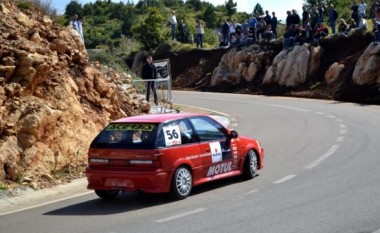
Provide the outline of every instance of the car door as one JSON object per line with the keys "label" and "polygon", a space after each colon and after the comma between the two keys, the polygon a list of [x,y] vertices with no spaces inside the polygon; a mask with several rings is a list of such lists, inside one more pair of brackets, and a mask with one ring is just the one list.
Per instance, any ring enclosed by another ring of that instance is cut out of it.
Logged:
{"label": "car door", "polygon": [[[209,117],[205,116],[199,116],[195,117],[191,117],[190,120],[194,128],[200,143],[201,153],[202,160],[204,169],[203,170],[203,177],[208,177],[210,178],[214,176],[229,172],[238,168],[238,160],[239,158],[235,141],[228,138],[228,132],[225,127],[213,119]],[[230,151],[232,147],[235,151]]]}
{"label": "car door", "polygon": [[178,166],[185,163],[190,165],[193,172],[193,176],[194,182],[202,177],[203,163],[201,155],[201,150],[197,138],[191,125],[189,121],[185,119],[176,120],[164,123],[157,137],[157,146],[162,154],[162,162],[163,166],[167,169],[174,169]]}

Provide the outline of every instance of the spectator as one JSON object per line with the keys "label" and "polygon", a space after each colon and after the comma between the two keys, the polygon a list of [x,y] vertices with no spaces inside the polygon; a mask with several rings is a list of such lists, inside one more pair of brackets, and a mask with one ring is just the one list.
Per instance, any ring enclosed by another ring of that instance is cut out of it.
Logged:
{"label": "spectator", "polygon": [[81,16],[78,18],[77,25],[77,30],[80,35],[83,42],[84,42],[84,37],[82,23],[83,25],[83,16]]}
{"label": "spectator", "polygon": [[249,24],[248,25],[248,20],[245,20],[242,24],[241,26],[242,28],[243,37],[247,37]]}
{"label": "spectator", "polygon": [[325,8],[323,3],[321,3],[318,8],[319,20],[319,22],[324,22],[325,14]]}
{"label": "spectator", "polygon": [[316,26],[319,22],[320,17],[319,14],[318,9],[317,7],[313,7],[313,9],[311,15],[311,27],[314,31],[316,28]]}
{"label": "spectator", "polygon": [[178,27],[179,34],[180,40],[181,43],[185,43],[186,41],[186,24],[185,24],[183,19],[182,19],[179,24]]}
{"label": "spectator", "polygon": [[380,8],[377,8],[375,12],[375,16],[373,20],[374,36],[374,41],[377,45],[378,44],[380,43]]}
{"label": "spectator", "polygon": [[299,25],[297,24],[294,26],[295,38],[294,37],[295,44],[302,45],[304,42],[304,33],[305,35],[304,31],[306,31]]}
{"label": "spectator", "polygon": [[305,32],[304,36],[304,40],[306,43],[310,43],[314,41],[314,33],[310,25],[308,23],[305,27],[304,34]]}
{"label": "spectator", "polygon": [[270,23],[273,34],[273,39],[277,39],[277,32],[278,22],[277,18],[274,11],[273,13],[272,11],[272,18]]}
{"label": "spectator", "polygon": [[233,18],[230,19],[229,28],[229,29],[230,36],[229,41],[231,45],[235,36],[236,30],[236,25]]}
{"label": "spectator", "polygon": [[238,46],[241,45],[242,40],[243,36],[242,27],[240,24],[237,24],[235,30],[236,30],[235,35],[235,42],[234,44]]}
{"label": "spectator", "polygon": [[300,24],[301,22],[300,16],[298,14],[294,8],[292,11],[292,23],[293,25]]}
{"label": "spectator", "polygon": [[287,28],[292,25],[294,24],[292,18],[292,16],[291,11],[287,11],[286,24]]}
{"label": "spectator", "polygon": [[257,41],[258,41],[263,38],[263,33],[267,27],[266,23],[264,19],[265,18],[259,18],[258,27],[257,32],[256,30],[256,35]]}
{"label": "spectator", "polygon": [[149,103],[150,93],[151,89],[153,92],[154,97],[154,101],[155,105],[158,105],[158,101],[157,96],[156,87],[154,79],[158,78],[157,77],[157,71],[155,66],[153,63],[153,59],[151,55],[148,55],[146,58],[146,62],[143,66],[142,71],[142,79],[146,80],[146,86],[147,90],[146,95],[146,99]]}
{"label": "spectator", "polygon": [[338,26],[338,32],[344,34],[345,34],[346,30],[347,32],[348,26],[344,19],[342,17],[340,20],[340,24]]}
{"label": "spectator", "polygon": [[329,23],[332,29],[332,33],[335,34],[336,32],[336,21],[338,17],[338,14],[333,4],[330,5],[329,16]]}
{"label": "spectator", "polygon": [[359,29],[357,30],[366,31],[368,30],[368,26],[365,18],[361,15],[359,15],[359,23],[357,28]]}
{"label": "spectator", "polygon": [[170,18],[169,19],[171,26],[171,34],[172,40],[175,40],[176,36],[176,31],[177,21],[175,13],[175,11],[172,11],[172,14]]}
{"label": "spectator", "polygon": [[224,46],[228,46],[229,42],[229,25],[227,21],[227,19],[225,19],[222,28],[221,32],[223,40],[222,38],[222,45]]}
{"label": "spectator", "polygon": [[266,24],[266,25],[270,25],[271,23],[271,16],[269,15],[269,11],[267,10],[266,9],[265,14],[266,14],[264,18],[264,20]]}
{"label": "spectator", "polygon": [[314,37],[314,38],[318,40],[322,38],[325,38],[328,34],[328,29],[326,28],[324,23],[322,22],[323,23],[319,23],[315,32]]}
{"label": "spectator", "polygon": [[345,33],[346,37],[347,36],[353,31],[356,29],[357,29],[357,25],[354,19],[350,19],[348,27]]}
{"label": "spectator", "polygon": [[271,41],[273,38],[273,33],[270,23],[264,31],[263,34],[263,39],[266,41]]}
{"label": "spectator", "polygon": [[203,41],[204,29],[200,21],[200,20],[197,19],[196,22],[195,31],[196,29],[196,47],[198,48],[200,48],[198,47],[203,48]]}
{"label": "spectator", "polygon": [[376,1],[374,1],[371,6],[371,13],[370,15],[371,19],[374,19],[376,14],[376,9],[380,7],[380,3]]}
{"label": "spectator", "polygon": [[352,12],[351,14],[351,18],[354,19],[354,20],[357,26],[359,22],[359,13],[358,11],[359,7],[356,3],[356,1],[353,1],[353,4],[351,8]]}
{"label": "spectator", "polygon": [[293,26],[289,25],[291,26],[287,26],[286,29],[284,36],[284,49],[288,52],[293,46],[294,48],[294,42],[295,32]]}
{"label": "spectator", "polygon": [[255,34],[251,29],[251,27],[248,31],[248,33],[245,43],[247,46],[254,44],[255,40]]}
{"label": "spectator", "polygon": [[305,6],[303,6],[302,21],[302,26],[306,26],[307,22],[308,23],[310,16],[310,15]]}
{"label": "spectator", "polygon": [[78,15],[76,14],[74,14],[70,20],[69,22],[70,24],[73,28],[74,29],[78,31]]}
{"label": "spectator", "polygon": [[256,33],[256,30],[258,22],[255,16],[252,14],[249,20],[249,29],[251,32],[255,40]]}
{"label": "spectator", "polygon": [[361,0],[361,2],[358,6],[358,10],[359,16],[363,16],[361,17],[365,19],[366,15],[366,13],[367,5],[364,0]]}

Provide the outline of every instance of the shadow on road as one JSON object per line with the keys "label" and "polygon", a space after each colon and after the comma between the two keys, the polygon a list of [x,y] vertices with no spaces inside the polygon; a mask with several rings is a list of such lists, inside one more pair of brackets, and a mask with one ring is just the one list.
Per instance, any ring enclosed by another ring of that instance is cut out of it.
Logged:
{"label": "shadow on road", "polygon": [[[125,193],[120,193],[114,200],[106,200],[99,198],[68,206],[45,213],[44,215],[68,216],[101,215],[109,215],[121,213],[152,207],[175,202],[168,193],[158,194],[132,193],[127,192]],[[189,201],[199,195],[208,192],[237,183],[242,182],[242,179],[238,177],[234,177],[201,185],[193,188],[190,198],[180,201]]]}

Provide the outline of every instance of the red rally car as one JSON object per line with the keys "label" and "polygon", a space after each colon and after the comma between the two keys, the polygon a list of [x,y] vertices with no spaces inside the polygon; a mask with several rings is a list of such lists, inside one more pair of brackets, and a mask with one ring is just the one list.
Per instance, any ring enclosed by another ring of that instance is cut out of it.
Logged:
{"label": "red rally car", "polygon": [[256,139],[240,136],[233,130],[229,130],[216,120],[208,115],[185,113],[175,113],[171,114],[156,114],[137,116],[125,118],[112,122],[101,131],[91,144],[88,154],[88,166],[86,170],[86,174],[88,181],[88,189],[93,189],[100,198],[115,198],[120,191],[139,191],[152,193],[170,192],[177,199],[184,199],[190,194],[192,187],[211,181],[229,177],[241,175],[247,179],[252,179],[256,174],[258,169],[263,169],[264,150]]}

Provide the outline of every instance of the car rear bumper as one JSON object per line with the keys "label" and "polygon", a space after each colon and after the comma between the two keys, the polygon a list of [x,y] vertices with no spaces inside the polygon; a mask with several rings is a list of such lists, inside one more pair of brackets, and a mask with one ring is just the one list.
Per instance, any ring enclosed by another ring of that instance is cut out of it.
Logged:
{"label": "car rear bumper", "polygon": [[172,172],[166,172],[161,170],[152,172],[153,171],[147,172],[132,172],[108,170],[99,170],[87,168],[86,173],[88,184],[87,188],[95,190],[104,190],[115,189],[125,191],[136,191],[140,190],[149,193],[156,193],[169,192],[171,182]]}

